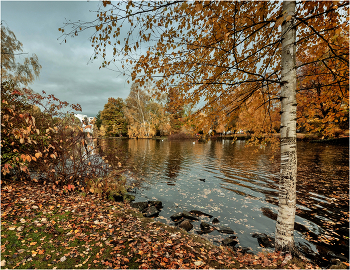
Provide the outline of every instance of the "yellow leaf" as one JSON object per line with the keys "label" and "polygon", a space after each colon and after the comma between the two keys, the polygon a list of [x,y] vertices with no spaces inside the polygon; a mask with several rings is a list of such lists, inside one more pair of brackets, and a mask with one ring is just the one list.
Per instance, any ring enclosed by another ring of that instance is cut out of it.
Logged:
{"label": "yellow leaf", "polygon": [[36,245],[38,243],[36,242],[31,242],[30,245]]}

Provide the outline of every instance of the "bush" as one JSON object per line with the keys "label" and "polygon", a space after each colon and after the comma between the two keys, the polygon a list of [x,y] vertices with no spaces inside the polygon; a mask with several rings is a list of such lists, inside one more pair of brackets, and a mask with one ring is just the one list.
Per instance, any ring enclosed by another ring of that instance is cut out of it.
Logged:
{"label": "bush", "polygon": [[[111,171],[111,167],[99,156],[95,152],[91,136],[84,133],[80,125],[80,121],[74,117],[73,110],[81,111],[80,106],[61,101],[52,95],[47,95],[43,90],[43,96],[26,89],[17,90],[12,82],[3,82],[1,86],[2,97],[1,116],[1,145],[2,149],[1,162],[2,166],[1,173],[3,182],[14,180],[31,180],[42,183],[49,183],[61,186],[86,186],[86,180],[106,176]],[[65,113],[62,109],[69,109]]]}

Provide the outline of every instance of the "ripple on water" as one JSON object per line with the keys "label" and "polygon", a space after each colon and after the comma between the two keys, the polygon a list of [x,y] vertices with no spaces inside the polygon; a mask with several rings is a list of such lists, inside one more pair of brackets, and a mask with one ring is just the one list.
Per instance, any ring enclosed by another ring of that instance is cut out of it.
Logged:
{"label": "ripple on water", "polygon": [[[244,146],[244,141],[238,141],[234,144],[227,140],[197,144],[193,144],[189,141],[165,141],[160,144],[153,140],[124,140],[111,146],[107,149],[122,149],[127,157],[124,163],[136,178],[142,179],[141,187],[137,194],[137,201],[147,200],[153,198],[162,201],[164,206],[158,221],[171,223],[169,216],[178,211],[198,209],[220,219],[220,225],[225,225],[234,229],[239,240],[239,245],[250,248],[256,252],[261,250],[256,239],[251,237],[254,232],[265,233],[274,236],[275,222],[278,210],[278,190],[279,158],[277,153],[272,163],[270,150],[257,149]],[[300,225],[296,226],[295,237],[297,243],[317,252],[317,247],[321,245],[327,248],[331,247],[335,252],[349,254],[348,240],[344,242],[338,232],[341,227],[349,227],[348,215],[349,211],[349,146],[338,146],[302,143],[298,143],[298,169],[296,222]],[[206,236],[210,240],[220,242],[224,236],[216,231]],[[312,233],[316,235],[316,240],[312,241]],[[328,238],[323,238],[321,234],[327,234]],[[195,229],[200,225],[195,223]]]}

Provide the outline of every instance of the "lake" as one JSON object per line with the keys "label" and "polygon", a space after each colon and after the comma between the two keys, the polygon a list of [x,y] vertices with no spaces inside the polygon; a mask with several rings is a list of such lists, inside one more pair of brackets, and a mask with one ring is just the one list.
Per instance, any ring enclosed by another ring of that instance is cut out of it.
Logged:
{"label": "lake", "polygon": [[[169,217],[173,214],[181,211],[199,210],[218,218],[221,225],[228,226],[234,230],[238,239],[237,246],[250,249],[254,254],[266,249],[259,246],[257,239],[252,237],[252,233],[263,233],[274,236],[276,218],[278,207],[279,150],[273,154],[269,148],[263,149],[247,146],[244,140],[238,140],[234,143],[230,140],[215,140],[202,143],[192,140],[175,141],[144,139],[115,139],[98,140],[99,154],[105,156],[109,163],[118,166],[118,161],[126,171],[127,177],[138,184],[135,201],[161,200],[164,207],[156,220],[173,225]],[[348,261],[349,253],[349,145],[333,145],[317,143],[298,142],[297,150],[298,154],[297,206],[296,214],[295,235],[296,245],[311,259],[322,265],[327,265],[333,257]],[[215,243],[220,243],[227,235],[215,231],[203,236]],[[194,228],[190,233],[199,230],[199,222],[193,222]]]}

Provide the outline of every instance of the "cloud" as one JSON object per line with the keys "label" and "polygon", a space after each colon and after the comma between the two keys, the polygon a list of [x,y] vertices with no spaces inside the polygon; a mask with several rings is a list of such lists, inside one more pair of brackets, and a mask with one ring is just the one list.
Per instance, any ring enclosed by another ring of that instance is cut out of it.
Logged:
{"label": "cloud", "polygon": [[97,10],[100,3],[95,1],[32,1],[22,2],[1,1],[1,15],[6,24],[16,35],[18,40],[22,42],[24,51],[30,55],[34,53],[38,56],[42,69],[39,78],[30,87],[37,92],[44,90],[49,94],[53,94],[59,99],[73,104],[78,103],[82,106],[82,113],[93,117],[103,108],[109,97],[120,97],[124,99],[129,95],[130,85],[126,83],[127,79],[108,69],[99,69],[101,58],[90,63],[89,58],[94,54],[89,39],[94,30],[84,32],[73,38],[68,38],[66,43],[62,42],[58,28],[63,26],[65,21],[90,20],[96,19],[96,14],[90,11]]}

